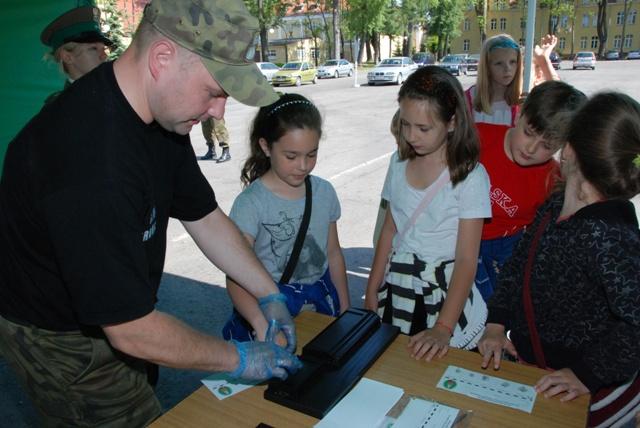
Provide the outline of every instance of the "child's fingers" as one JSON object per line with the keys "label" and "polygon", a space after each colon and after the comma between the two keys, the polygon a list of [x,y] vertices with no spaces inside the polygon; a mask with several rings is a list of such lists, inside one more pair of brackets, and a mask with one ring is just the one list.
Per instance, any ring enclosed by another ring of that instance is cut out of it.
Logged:
{"label": "child's fingers", "polygon": [[441,345],[436,342],[434,343],[433,343],[429,350],[424,359],[429,362],[438,354],[442,347]]}

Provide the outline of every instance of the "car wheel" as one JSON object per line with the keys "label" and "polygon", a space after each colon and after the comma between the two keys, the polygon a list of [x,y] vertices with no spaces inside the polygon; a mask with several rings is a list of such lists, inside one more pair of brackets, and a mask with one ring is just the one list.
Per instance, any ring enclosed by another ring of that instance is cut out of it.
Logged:
{"label": "car wheel", "polygon": [[375,83],[370,81],[369,83],[368,81],[368,85],[371,86],[375,86]]}
{"label": "car wheel", "polygon": [[297,77],[295,82],[295,86],[301,86],[302,83],[301,78],[302,77]]}
{"label": "car wheel", "polygon": [[339,78],[339,74],[338,71],[335,71],[334,76],[335,79]]}
{"label": "car wheel", "polygon": [[590,68],[593,70],[595,70],[595,66],[594,66]]}
{"label": "car wheel", "polygon": [[315,84],[317,83],[318,79],[317,75],[316,77],[315,75],[312,80],[312,83]]}
{"label": "car wheel", "polygon": [[576,70],[578,68],[574,66],[573,69],[574,70]]}
{"label": "car wheel", "polygon": [[396,79],[396,83],[397,85],[401,85],[403,82],[403,77],[401,73],[399,73]]}
{"label": "car wheel", "polygon": [[349,68],[348,77],[352,77],[353,73],[353,71],[354,70],[350,69]]}

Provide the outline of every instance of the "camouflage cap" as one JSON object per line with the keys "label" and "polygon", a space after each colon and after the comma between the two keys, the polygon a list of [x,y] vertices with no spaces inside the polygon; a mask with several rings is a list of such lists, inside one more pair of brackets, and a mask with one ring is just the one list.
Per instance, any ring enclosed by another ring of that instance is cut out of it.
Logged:
{"label": "camouflage cap", "polygon": [[144,18],[161,33],[183,47],[201,56],[203,63],[214,78],[229,95],[244,104],[255,106],[264,106],[274,103],[279,98],[261,73],[253,60],[258,29],[258,21],[248,11],[242,0],[153,0],[144,9]]}

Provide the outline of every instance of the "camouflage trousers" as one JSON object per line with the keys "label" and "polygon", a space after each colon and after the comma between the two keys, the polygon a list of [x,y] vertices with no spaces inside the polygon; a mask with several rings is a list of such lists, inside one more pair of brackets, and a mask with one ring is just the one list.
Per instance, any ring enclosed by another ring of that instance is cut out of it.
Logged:
{"label": "camouflage trousers", "polygon": [[52,427],[140,427],[148,425],[161,414],[161,406],[153,390],[147,381],[145,362],[125,355],[113,349],[105,337],[91,337],[78,331],[68,332],[55,332],[15,323],[0,316],[0,349],[31,397],[42,418],[43,426]]}
{"label": "camouflage trousers", "polygon": [[213,146],[216,141],[221,148],[229,147],[229,134],[226,128],[225,121],[224,119],[217,119],[211,118],[201,123],[203,135],[205,139],[208,146]]}

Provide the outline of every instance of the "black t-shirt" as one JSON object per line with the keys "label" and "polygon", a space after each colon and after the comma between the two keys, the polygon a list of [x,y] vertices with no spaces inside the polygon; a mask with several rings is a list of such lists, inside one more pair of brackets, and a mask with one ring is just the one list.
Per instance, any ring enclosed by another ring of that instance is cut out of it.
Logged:
{"label": "black t-shirt", "polygon": [[145,315],[153,310],[164,263],[168,217],[194,222],[218,208],[213,191],[199,169],[188,137],[165,131],[157,123],[145,124],[130,106],[117,84],[111,63],[106,63],[73,84],[31,120],[8,146],[0,188],[0,309],[2,316],[54,331],[76,330],[80,328],[129,321]]}

